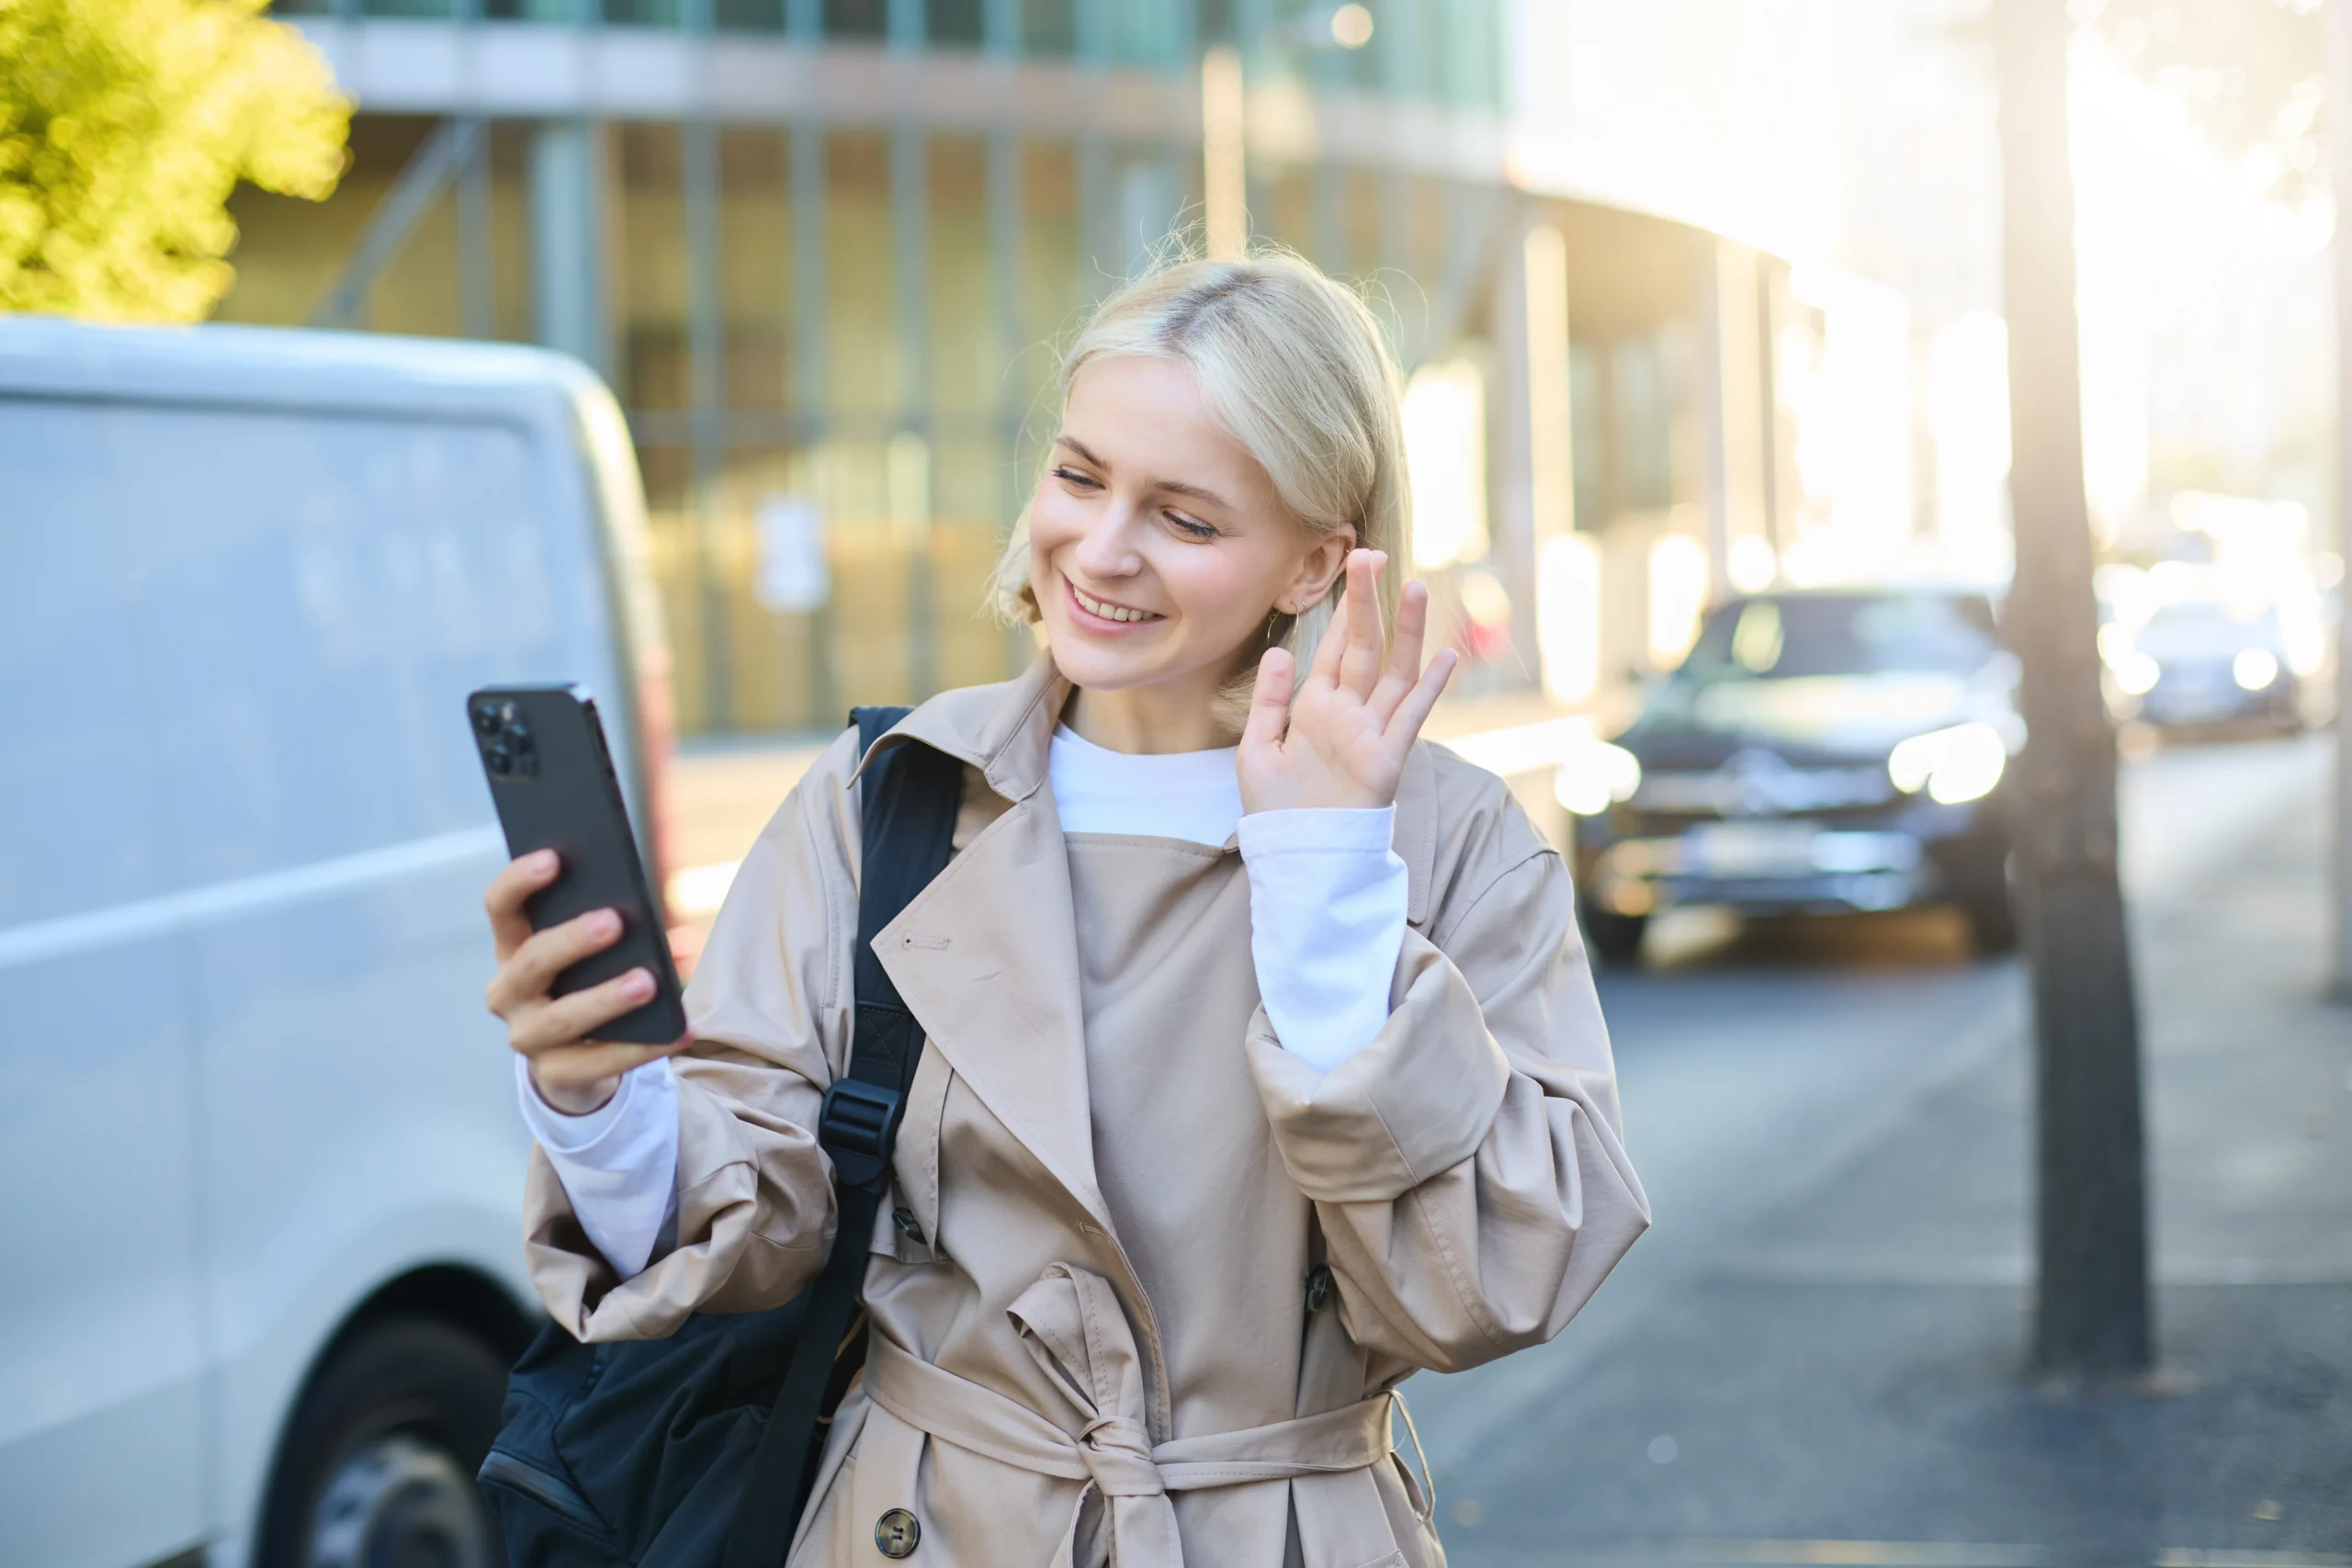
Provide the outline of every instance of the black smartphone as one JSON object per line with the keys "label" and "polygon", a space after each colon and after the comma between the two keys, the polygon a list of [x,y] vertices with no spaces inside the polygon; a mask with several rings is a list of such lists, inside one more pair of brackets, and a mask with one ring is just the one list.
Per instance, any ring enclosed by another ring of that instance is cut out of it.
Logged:
{"label": "black smartphone", "polygon": [[560,972],[552,994],[568,995],[642,966],[655,977],[656,990],[650,1001],[597,1029],[596,1039],[663,1045],[685,1033],[686,1024],[676,972],[591,693],[581,685],[516,685],[478,689],[467,698],[469,721],[510,852],[515,858],[545,848],[556,851],[561,862],[558,877],[525,906],[535,931],[547,929],[594,909],[610,908],[622,917],[623,932],[612,945]]}

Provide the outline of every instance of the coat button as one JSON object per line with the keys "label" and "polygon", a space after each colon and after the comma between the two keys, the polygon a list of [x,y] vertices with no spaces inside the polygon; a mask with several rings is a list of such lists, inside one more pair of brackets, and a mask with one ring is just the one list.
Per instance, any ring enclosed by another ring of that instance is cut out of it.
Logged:
{"label": "coat button", "polygon": [[1309,1273],[1306,1280],[1305,1304],[1309,1314],[1318,1312],[1328,1303],[1333,1285],[1333,1276],[1327,1265],[1317,1265]]}
{"label": "coat button", "polygon": [[916,1216],[909,1208],[896,1207],[892,1214],[892,1222],[897,1231],[910,1241],[917,1245],[925,1245],[925,1237]]}
{"label": "coat button", "polygon": [[875,1536],[877,1548],[885,1557],[896,1560],[907,1558],[916,1551],[921,1538],[921,1526],[913,1515],[902,1508],[893,1508],[881,1515],[876,1526]]}

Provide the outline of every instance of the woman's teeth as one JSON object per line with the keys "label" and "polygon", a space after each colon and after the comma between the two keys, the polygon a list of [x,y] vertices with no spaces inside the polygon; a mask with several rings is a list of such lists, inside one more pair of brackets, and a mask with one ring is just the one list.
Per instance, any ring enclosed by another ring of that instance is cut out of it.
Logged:
{"label": "woman's teeth", "polygon": [[1138,622],[1164,618],[1156,614],[1118,606],[1093,598],[1072,586],[1072,593],[1080,606],[1091,614],[1108,620],[1126,622]]}

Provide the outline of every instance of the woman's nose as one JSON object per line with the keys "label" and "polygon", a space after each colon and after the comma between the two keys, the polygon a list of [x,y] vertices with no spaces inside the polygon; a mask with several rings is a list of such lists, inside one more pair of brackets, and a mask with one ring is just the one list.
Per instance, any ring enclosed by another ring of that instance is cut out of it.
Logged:
{"label": "woman's nose", "polygon": [[1141,560],[1132,543],[1132,512],[1126,507],[1108,507],[1079,541],[1074,558],[1082,571],[1091,578],[1104,580],[1132,575],[1140,569]]}

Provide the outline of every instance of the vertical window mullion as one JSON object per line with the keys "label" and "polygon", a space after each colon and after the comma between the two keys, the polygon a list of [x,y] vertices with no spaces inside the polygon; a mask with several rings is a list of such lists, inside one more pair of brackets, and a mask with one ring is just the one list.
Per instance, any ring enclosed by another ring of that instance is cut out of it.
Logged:
{"label": "vertical window mullion", "polygon": [[718,485],[726,458],[726,412],[723,403],[723,305],[719,277],[718,177],[716,127],[699,116],[682,127],[681,168],[687,247],[687,335],[689,419],[693,453],[691,503],[695,538],[697,596],[701,610],[708,716],[712,729],[738,728],[729,599],[718,565]]}
{"label": "vertical window mullion", "polygon": [[[920,454],[920,463],[901,458],[891,463],[892,482],[904,490],[893,502],[894,510],[909,510],[909,606],[911,682],[918,701],[940,690],[931,554],[929,456],[933,435],[930,364],[928,163],[925,133],[920,126],[902,124],[893,130],[890,151],[890,182],[899,379],[899,451]],[[909,436],[920,446],[900,446]]]}

